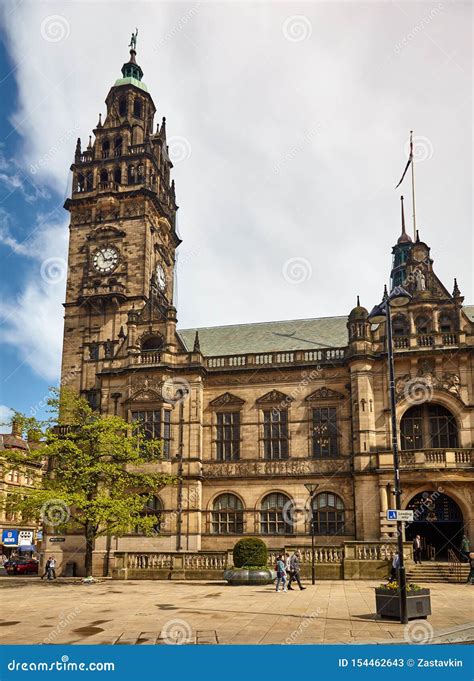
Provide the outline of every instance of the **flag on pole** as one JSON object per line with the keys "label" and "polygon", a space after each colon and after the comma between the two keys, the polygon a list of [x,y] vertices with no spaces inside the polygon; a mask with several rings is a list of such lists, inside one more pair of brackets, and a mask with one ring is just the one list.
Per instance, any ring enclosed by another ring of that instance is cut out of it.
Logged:
{"label": "flag on pole", "polygon": [[401,178],[399,182],[396,187],[397,189],[403,181],[406,174],[411,163],[413,163],[413,134],[411,130],[410,135],[410,145],[409,158],[404,170]]}

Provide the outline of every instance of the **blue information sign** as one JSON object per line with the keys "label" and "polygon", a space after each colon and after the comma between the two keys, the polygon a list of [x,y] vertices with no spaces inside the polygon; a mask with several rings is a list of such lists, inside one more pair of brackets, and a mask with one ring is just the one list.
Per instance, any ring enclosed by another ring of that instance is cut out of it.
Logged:
{"label": "blue information sign", "polygon": [[3,545],[8,546],[17,546],[18,542],[19,530],[15,529],[6,529],[2,531],[2,541]]}

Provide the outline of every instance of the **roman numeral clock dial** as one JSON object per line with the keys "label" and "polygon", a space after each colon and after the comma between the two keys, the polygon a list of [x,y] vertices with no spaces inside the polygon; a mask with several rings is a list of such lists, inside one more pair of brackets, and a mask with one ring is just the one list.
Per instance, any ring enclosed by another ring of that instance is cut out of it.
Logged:
{"label": "roman numeral clock dial", "polygon": [[96,271],[100,273],[111,273],[116,267],[119,260],[119,254],[116,248],[112,247],[105,247],[96,251],[93,256],[93,266]]}

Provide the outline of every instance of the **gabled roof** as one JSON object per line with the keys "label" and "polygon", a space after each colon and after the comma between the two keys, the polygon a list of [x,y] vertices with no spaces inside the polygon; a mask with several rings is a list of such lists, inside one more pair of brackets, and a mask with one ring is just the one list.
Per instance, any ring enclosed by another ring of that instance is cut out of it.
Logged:
{"label": "gabled roof", "polygon": [[[201,351],[204,356],[220,356],[239,354],[298,350],[343,347],[347,346],[347,316],[338,316],[307,319],[266,322],[185,329],[177,330],[179,335],[187,351],[192,352],[196,331],[198,331]],[[464,306],[463,310],[470,320],[474,322],[474,306]]]}

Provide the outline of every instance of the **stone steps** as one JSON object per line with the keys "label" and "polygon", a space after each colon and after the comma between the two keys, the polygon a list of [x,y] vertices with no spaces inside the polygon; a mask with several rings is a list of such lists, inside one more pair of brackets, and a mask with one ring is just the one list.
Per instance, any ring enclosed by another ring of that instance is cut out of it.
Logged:
{"label": "stone steps", "polygon": [[461,564],[460,577],[456,577],[451,571],[448,563],[429,563],[420,565],[412,565],[407,571],[407,579],[410,581],[441,583],[459,583],[466,582],[468,577],[470,569],[468,563]]}

